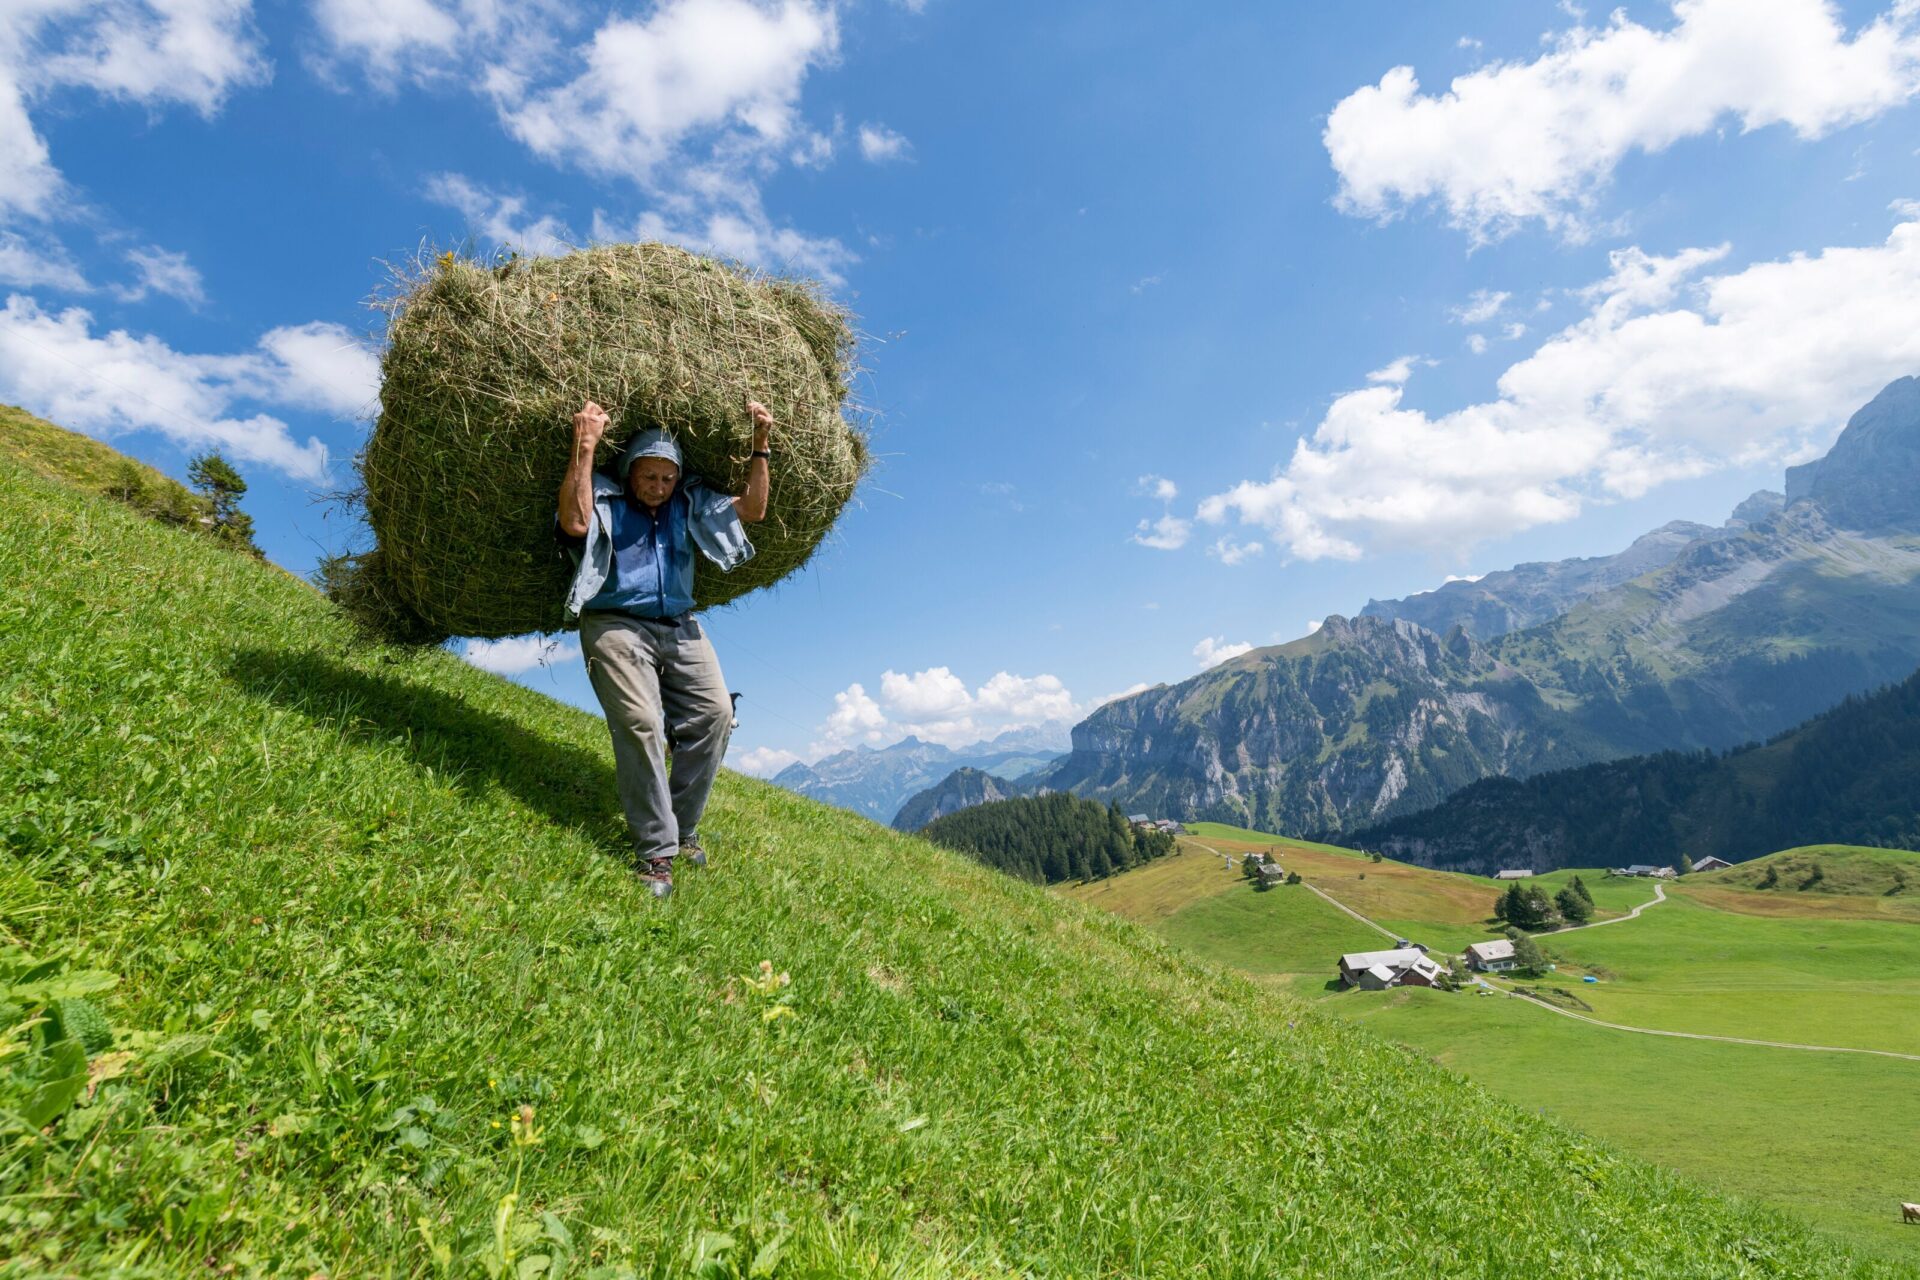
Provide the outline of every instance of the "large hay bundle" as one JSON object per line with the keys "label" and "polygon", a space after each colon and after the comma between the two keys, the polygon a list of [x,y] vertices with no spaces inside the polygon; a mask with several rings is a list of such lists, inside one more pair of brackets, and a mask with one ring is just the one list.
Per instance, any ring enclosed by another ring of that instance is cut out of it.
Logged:
{"label": "large hay bundle", "polygon": [[762,400],[777,418],[768,518],[749,530],[758,554],[727,575],[705,562],[696,572],[696,603],[710,608],[781,580],[806,563],[849,500],[868,460],[864,442],[842,414],[853,341],[846,317],[805,283],[757,277],[668,245],[607,244],[557,257],[484,264],[443,255],[412,279],[393,305],[383,369],[382,412],[360,461],[364,503],[378,549],[329,569],[330,594],[370,630],[398,641],[461,635],[493,637],[560,629],[570,567],[551,539],[557,492],[571,449],[571,416],[587,398],[606,406],[612,420],[596,461],[604,466],[635,431],[657,425],[678,437],[688,471],[727,493],[744,491],[753,433],[745,402]]}

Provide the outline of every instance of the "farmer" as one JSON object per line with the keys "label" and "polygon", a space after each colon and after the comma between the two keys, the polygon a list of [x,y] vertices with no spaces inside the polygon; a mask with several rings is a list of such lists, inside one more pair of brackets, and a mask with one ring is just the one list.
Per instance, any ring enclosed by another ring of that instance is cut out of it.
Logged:
{"label": "farmer", "polygon": [[746,492],[738,497],[715,492],[696,476],[683,476],[681,454],[673,439],[659,430],[642,431],[625,447],[613,476],[594,470],[593,458],[610,418],[591,400],[573,417],[573,451],[558,497],[557,532],[578,563],[565,606],[569,617],[577,616],[587,670],[611,731],[620,800],[636,847],[637,868],[657,898],[671,894],[675,856],[705,866],[697,828],[730,734],[733,707],[714,651],[693,611],[694,549],[727,572],[755,554],[742,524],[762,521],[768,508],[771,414],[761,403],[748,402],[755,432]]}

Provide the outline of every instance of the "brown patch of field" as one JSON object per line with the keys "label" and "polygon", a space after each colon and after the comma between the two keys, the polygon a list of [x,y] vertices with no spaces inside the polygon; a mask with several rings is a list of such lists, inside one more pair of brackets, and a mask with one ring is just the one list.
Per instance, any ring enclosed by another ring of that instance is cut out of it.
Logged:
{"label": "brown patch of field", "polygon": [[[1108,879],[1061,887],[1056,891],[1142,924],[1163,920],[1192,903],[1245,885],[1237,865],[1229,870],[1222,857],[1187,839],[1176,843],[1176,852],[1146,865]],[[1234,845],[1236,860],[1242,850],[1268,846]],[[1227,843],[1208,841],[1217,848],[1228,849]]]}
{"label": "brown patch of field", "polygon": [[1668,886],[1670,892],[1679,892],[1704,906],[1743,915],[1778,918],[1850,919],[1900,921],[1920,923],[1920,900],[1912,897],[1883,897],[1727,888],[1703,883],[1694,884],[1683,881]]}
{"label": "brown patch of field", "polygon": [[[1361,914],[1376,920],[1419,920],[1445,924],[1478,925],[1488,920],[1494,892],[1475,878],[1387,861],[1376,863],[1350,855],[1332,854],[1298,844],[1265,845],[1264,850],[1277,855],[1282,865]],[[1263,846],[1208,842],[1224,850],[1245,851]]]}

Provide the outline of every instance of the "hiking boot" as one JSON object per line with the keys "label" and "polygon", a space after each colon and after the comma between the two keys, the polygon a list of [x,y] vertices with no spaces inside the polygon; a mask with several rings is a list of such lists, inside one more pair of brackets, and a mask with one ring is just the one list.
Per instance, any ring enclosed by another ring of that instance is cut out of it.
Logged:
{"label": "hiking boot", "polygon": [[681,843],[679,847],[679,857],[694,867],[705,868],[708,863],[708,857],[698,838],[694,837]]}
{"label": "hiking boot", "polygon": [[673,893],[672,868],[673,859],[669,857],[657,857],[648,860],[644,869],[638,872],[640,880],[646,884],[654,897],[664,899]]}

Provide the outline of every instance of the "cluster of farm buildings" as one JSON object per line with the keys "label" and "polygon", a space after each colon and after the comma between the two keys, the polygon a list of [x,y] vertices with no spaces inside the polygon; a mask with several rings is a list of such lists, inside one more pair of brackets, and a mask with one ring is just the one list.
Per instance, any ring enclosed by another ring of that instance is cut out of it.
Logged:
{"label": "cluster of farm buildings", "polygon": [[[1447,967],[1429,956],[1426,947],[1401,939],[1395,948],[1344,954],[1338,958],[1339,977],[1346,986],[1378,991],[1397,986],[1435,987],[1447,972]],[[1500,973],[1514,969],[1518,962],[1514,942],[1503,937],[1469,945],[1464,952],[1469,970],[1484,973]],[[1639,864],[1611,870],[1610,874],[1619,877],[1669,879],[1677,876],[1674,867]],[[1505,882],[1532,878],[1531,868],[1500,869],[1494,878]],[[1733,864],[1709,855],[1692,864],[1696,872],[1721,869]],[[1277,864],[1263,864],[1262,872],[1271,867],[1277,871]]]}

